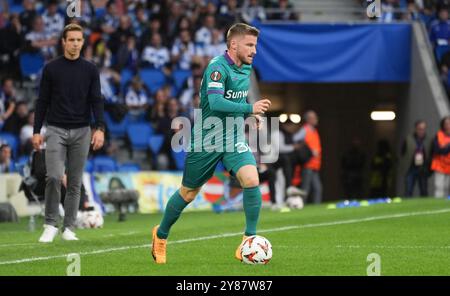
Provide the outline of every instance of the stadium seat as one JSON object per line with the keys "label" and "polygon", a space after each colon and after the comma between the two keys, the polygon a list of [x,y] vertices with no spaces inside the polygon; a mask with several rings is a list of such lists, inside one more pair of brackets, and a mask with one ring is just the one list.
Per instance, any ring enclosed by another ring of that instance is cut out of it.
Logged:
{"label": "stadium seat", "polygon": [[24,8],[22,4],[22,1],[14,0],[8,0],[9,13],[12,14],[19,14],[24,11]]}
{"label": "stadium seat", "polygon": [[113,172],[117,171],[117,165],[116,161],[112,158],[108,156],[97,156],[92,159],[93,164],[93,171],[96,172],[100,173],[107,172]]}
{"label": "stadium seat", "polygon": [[142,80],[152,93],[154,93],[159,89],[163,87],[166,82],[166,78],[164,74],[161,70],[152,69],[150,68],[145,68],[140,71],[140,76]]}
{"label": "stadium seat", "polygon": [[43,56],[39,53],[21,53],[19,59],[21,72],[23,76],[23,77],[28,78],[32,80],[36,80],[37,76],[43,67],[44,65],[44,60]]}
{"label": "stadium seat", "polygon": [[132,149],[141,151],[143,150],[147,150],[150,136],[153,134],[153,130],[149,123],[130,123],[127,128],[127,132],[128,138],[130,141]]}
{"label": "stadium seat", "polygon": [[164,142],[164,135],[154,134],[156,135],[151,135],[149,139],[149,145],[150,149],[154,155],[157,155],[160,151]]}
{"label": "stadium seat", "polygon": [[399,3],[399,8],[406,9],[407,7],[407,0],[400,0]]}
{"label": "stadium seat", "polygon": [[29,155],[22,155],[24,156],[20,156],[17,161],[16,163],[20,165],[23,164],[23,165],[27,163],[28,161],[29,163],[30,157]]}
{"label": "stadium seat", "polygon": [[179,92],[181,89],[186,80],[192,75],[192,72],[188,70],[175,70],[172,75],[174,81],[174,85],[177,91]]}
{"label": "stadium seat", "polygon": [[99,7],[95,9],[95,17],[98,19],[102,18],[106,13],[106,9],[103,7]]}
{"label": "stadium seat", "polygon": [[121,75],[120,86],[120,91],[125,94],[126,92],[126,88],[128,83],[130,82],[134,75],[132,71],[128,69],[123,69],[120,74]]}
{"label": "stadium seat", "polygon": [[136,115],[132,114],[128,114],[128,122],[131,123],[142,123],[146,122],[146,114],[144,113],[143,113]]}
{"label": "stadium seat", "polygon": [[14,165],[15,165],[15,171],[19,173],[22,176],[26,175],[25,174],[25,168],[27,165],[28,162],[29,164],[30,157],[29,155],[25,155],[20,157],[19,157],[17,161],[16,161]]}
{"label": "stadium seat", "polygon": [[176,152],[172,150],[171,149],[171,153],[176,165],[178,170],[183,170],[185,165],[186,152],[183,150],[179,151],[181,152]]}
{"label": "stadium seat", "polygon": [[87,162],[86,160],[84,171],[90,173],[94,172],[93,171],[93,163],[92,159],[87,159]]}
{"label": "stadium seat", "polygon": [[11,148],[12,152],[12,157],[15,158],[18,156],[19,142],[18,138],[14,134],[6,132],[1,132],[0,135],[0,143],[6,142]]}
{"label": "stadium seat", "polygon": [[106,124],[111,137],[114,138],[121,138],[125,137],[129,120],[128,116],[125,116],[122,121],[118,122],[114,121],[111,116],[108,112],[105,112],[104,115]]}
{"label": "stadium seat", "polygon": [[118,171],[121,172],[140,172],[141,170],[141,168],[139,164],[135,163],[125,163],[120,165],[119,164]]}

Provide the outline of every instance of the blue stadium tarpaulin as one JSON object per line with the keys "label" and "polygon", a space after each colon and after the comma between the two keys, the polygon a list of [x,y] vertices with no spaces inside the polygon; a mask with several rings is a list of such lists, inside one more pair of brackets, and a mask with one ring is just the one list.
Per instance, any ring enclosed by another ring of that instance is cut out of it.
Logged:
{"label": "blue stadium tarpaulin", "polygon": [[262,81],[273,82],[410,82],[411,36],[411,25],[406,23],[398,23],[396,24],[256,24],[261,31],[258,41],[257,54],[254,63]]}

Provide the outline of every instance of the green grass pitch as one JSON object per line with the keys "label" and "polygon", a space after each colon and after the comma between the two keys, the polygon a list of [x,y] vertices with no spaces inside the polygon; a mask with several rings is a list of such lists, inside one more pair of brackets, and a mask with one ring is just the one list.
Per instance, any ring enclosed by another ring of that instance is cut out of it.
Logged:
{"label": "green grass pitch", "polygon": [[[160,221],[161,215],[129,214],[127,222],[118,222],[115,215],[106,216],[103,229],[89,229],[76,231],[81,241],[65,242],[59,236],[53,244],[41,244],[37,242],[42,229],[38,228],[35,232],[28,232],[28,219],[21,219],[20,223],[0,223],[0,275],[65,275],[68,265],[67,254],[80,253],[81,275],[262,275],[365,275],[371,262],[367,260],[368,254],[375,253],[380,256],[381,275],[450,275],[450,201],[428,198],[407,200],[397,204],[379,204],[368,207],[327,210],[325,205],[317,206],[308,206],[304,209],[284,213],[262,210],[259,226],[260,234],[268,238],[273,246],[273,258],[268,265],[246,265],[234,259],[233,254],[241,239],[244,220],[244,212],[233,212],[218,214],[211,212],[185,212],[172,230],[168,247],[168,263],[164,265],[154,265],[150,252],[151,228]],[[38,225],[42,225],[42,219],[38,219]]]}

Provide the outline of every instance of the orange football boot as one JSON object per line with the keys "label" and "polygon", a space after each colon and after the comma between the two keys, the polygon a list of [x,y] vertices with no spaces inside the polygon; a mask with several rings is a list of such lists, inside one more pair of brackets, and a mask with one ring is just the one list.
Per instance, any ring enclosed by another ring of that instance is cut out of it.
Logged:
{"label": "orange football boot", "polygon": [[157,237],[157,231],[159,227],[159,225],[157,225],[153,228],[152,233],[152,254],[153,258],[157,264],[165,264],[166,262],[166,250],[167,240],[165,239],[161,239]]}

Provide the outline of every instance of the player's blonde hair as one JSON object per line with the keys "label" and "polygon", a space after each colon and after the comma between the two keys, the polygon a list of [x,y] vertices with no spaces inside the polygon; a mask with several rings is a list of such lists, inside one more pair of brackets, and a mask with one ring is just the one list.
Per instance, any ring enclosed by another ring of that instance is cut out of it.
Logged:
{"label": "player's blonde hair", "polygon": [[244,23],[237,23],[233,25],[232,25],[228,31],[227,34],[226,38],[227,42],[227,47],[229,48],[231,43],[231,39],[236,36],[240,36],[251,35],[257,37],[259,36],[259,30],[256,28],[252,26],[248,25]]}

